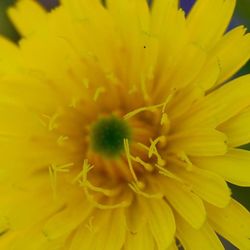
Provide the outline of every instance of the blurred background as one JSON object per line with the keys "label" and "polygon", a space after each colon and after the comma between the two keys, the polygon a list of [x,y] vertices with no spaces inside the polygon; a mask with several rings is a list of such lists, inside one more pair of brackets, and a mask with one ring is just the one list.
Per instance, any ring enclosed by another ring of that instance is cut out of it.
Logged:
{"label": "blurred background", "polygon": [[[16,42],[19,40],[20,36],[11,23],[10,23],[6,13],[6,9],[9,6],[14,4],[16,0],[0,0],[0,34],[1,34]],[[250,0],[238,0],[236,10],[232,21],[228,29],[230,29],[238,25],[243,25],[247,27],[250,32]],[[243,204],[250,210],[250,188],[246,188],[238,187],[230,185],[233,193],[234,198],[241,202]],[[182,9],[183,8],[187,14],[192,7],[192,5],[196,0],[180,0]],[[45,6],[49,10],[57,6],[58,2],[57,0],[40,0],[39,2]],[[240,75],[250,73],[250,62],[237,74]],[[236,249],[229,244],[225,242],[226,249],[231,250]],[[242,147],[249,150],[250,150],[250,145],[246,145]]]}

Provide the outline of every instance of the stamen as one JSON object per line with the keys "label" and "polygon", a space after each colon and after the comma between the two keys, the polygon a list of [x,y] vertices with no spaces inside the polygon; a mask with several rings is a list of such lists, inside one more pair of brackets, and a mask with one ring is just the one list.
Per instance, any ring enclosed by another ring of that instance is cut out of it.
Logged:
{"label": "stamen", "polygon": [[170,129],[170,121],[168,115],[166,113],[162,113],[161,121],[160,123],[162,127],[161,129],[161,133],[164,134],[168,134],[168,133]]}
{"label": "stamen", "polygon": [[85,225],[88,230],[92,233],[94,233],[95,232],[93,224],[94,216],[91,216],[89,219],[88,223]]}
{"label": "stamen", "polygon": [[76,108],[77,106],[77,104],[79,100],[79,99],[75,97],[73,98],[72,99],[69,105],[70,108]]}
{"label": "stamen", "polygon": [[125,152],[127,159],[130,171],[132,176],[136,183],[139,183],[138,179],[136,175],[132,165],[130,152],[128,139],[124,139],[124,146]]}
{"label": "stamen", "polygon": [[155,150],[157,151],[156,145],[159,143],[162,143],[160,144],[165,145],[166,141],[166,136],[160,136],[158,137],[154,140],[150,139],[151,145],[149,149],[149,158],[151,158],[153,154],[155,151]]}
{"label": "stamen", "polygon": [[132,111],[128,113],[124,116],[124,119],[127,120],[138,114],[142,112],[147,111],[155,112],[158,108],[162,108],[162,114],[165,113],[166,107],[167,105],[171,100],[174,95],[175,92],[171,93],[166,99],[165,102],[164,102],[160,104],[148,106],[139,108]]}
{"label": "stamen", "polygon": [[90,194],[87,188],[84,188],[84,190],[86,197],[90,203],[92,203],[96,208],[104,210],[111,209],[124,208],[130,206],[131,202],[131,200],[126,200],[119,203],[117,203],[113,205],[108,205],[102,204],[96,201],[95,200],[93,196],[93,195]]}
{"label": "stamen", "polygon": [[160,154],[159,154],[157,149],[156,146],[152,146],[153,145],[152,143],[150,147],[149,147],[141,143],[138,143],[139,146],[148,152],[148,157],[151,158],[153,157],[151,156],[155,155],[157,158],[157,164],[161,166],[164,166],[166,163],[164,159],[163,160]]}
{"label": "stamen", "polygon": [[80,184],[83,189],[88,200],[90,202],[97,208],[102,209],[114,209],[123,207],[127,207],[130,205],[131,201],[131,199],[129,199],[113,205],[108,205],[102,204],[98,202],[94,199],[93,195],[90,194],[89,190],[96,192],[100,194],[103,194],[108,197],[112,197],[118,194],[117,191],[118,190],[108,190],[103,188],[97,187],[91,184],[87,179],[87,175],[90,170],[95,166],[91,166],[88,162],[88,160],[84,160],[82,172],[77,176],[77,179],[82,178],[81,182],[79,179]]}
{"label": "stamen", "polygon": [[81,183],[83,183],[87,181],[87,176],[88,172],[94,168],[94,166],[89,164],[88,161],[89,160],[84,160],[84,161],[83,165],[82,170],[73,181],[73,183],[77,182],[78,181],[80,182],[81,177],[82,179]]}
{"label": "stamen", "polygon": [[73,163],[70,163],[62,165],[54,166],[54,170],[57,172],[65,172],[63,173],[68,172],[69,172],[69,168],[73,166],[75,164]]}
{"label": "stamen", "polygon": [[66,141],[70,138],[67,136],[59,136],[58,140],[57,138],[57,143],[59,146],[63,146],[65,142]]}
{"label": "stamen", "polygon": [[182,179],[181,179],[177,176],[168,170],[162,167],[157,164],[154,165],[159,169],[159,174],[163,175],[170,178],[174,179],[180,182],[183,182]]}
{"label": "stamen", "polygon": [[120,190],[120,188],[112,189],[106,189],[99,187],[95,186],[88,181],[89,182],[86,182],[87,185],[90,190],[98,193],[101,193],[108,197],[113,197],[119,194]]}
{"label": "stamen", "polygon": [[113,84],[115,85],[119,85],[119,81],[115,74],[113,73],[115,72],[111,72],[106,74],[106,78]]}
{"label": "stamen", "polygon": [[190,167],[189,168],[193,169],[193,164],[188,157],[185,152],[179,152],[178,154],[177,152],[177,157],[186,163],[188,163],[186,164]]}
{"label": "stamen", "polygon": [[48,115],[42,114],[40,118],[39,116],[39,120],[42,125],[47,128],[48,126],[48,120],[51,118],[47,116]]}
{"label": "stamen", "polygon": [[157,161],[160,166],[164,166],[166,164],[165,160],[162,159],[161,155],[160,155],[156,146],[158,142],[164,142],[166,141],[166,137],[165,136],[161,136],[157,138],[153,141],[154,140],[150,140],[151,144],[150,148],[149,146],[149,150],[148,155],[150,159],[154,154],[157,158]]}
{"label": "stamen", "polygon": [[159,124],[164,125],[169,124],[169,119],[167,114],[165,113],[163,113],[161,119],[161,123]]}
{"label": "stamen", "polygon": [[56,124],[56,120],[59,116],[59,113],[56,113],[51,117],[50,118],[48,126],[49,131],[51,131],[57,128],[58,126],[57,122]]}
{"label": "stamen", "polygon": [[89,164],[88,161],[89,160],[84,160],[83,167],[81,172],[76,178],[73,182],[74,182],[78,181],[80,184],[80,186],[85,187],[95,192],[100,193],[108,197],[112,197],[118,195],[120,191],[120,188],[112,189],[107,189],[95,186],[87,179],[88,172],[92,170],[94,167],[94,166]]}
{"label": "stamen", "polygon": [[75,164],[73,163],[67,163],[69,164],[59,165],[51,164],[51,166],[49,166],[49,172],[51,185],[53,193],[54,198],[56,198],[57,194],[56,195],[57,181],[57,173],[65,173],[69,172],[69,168],[73,166]]}
{"label": "stamen", "polygon": [[101,94],[106,92],[106,89],[103,87],[98,87],[95,92],[94,97],[95,98],[93,98],[95,102],[96,102],[98,98],[100,95]]}
{"label": "stamen", "polygon": [[145,162],[139,157],[138,156],[136,157],[131,156],[131,159],[136,162],[142,165],[145,169],[146,170],[150,172],[151,172],[155,169],[154,168],[151,164]]}
{"label": "stamen", "polygon": [[[167,159],[171,162],[179,166],[184,167],[187,171],[191,171],[195,168],[194,167],[192,163],[185,154],[186,153],[183,153],[184,155],[183,154],[181,158],[180,155],[177,154],[177,157],[179,158],[173,157],[172,158],[171,156]],[[182,158],[183,157],[185,158]]]}
{"label": "stamen", "polygon": [[172,93],[168,95],[166,99],[162,108],[162,113],[165,113],[166,112],[167,104],[169,104],[169,103],[172,99],[174,96],[176,92],[176,90],[172,90]]}
{"label": "stamen", "polygon": [[130,95],[136,92],[137,90],[137,89],[136,85],[131,86],[133,87],[128,91],[129,96]]}
{"label": "stamen", "polygon": [[144,192],[138,187],[137,183],[133,182],[131,183],[129,183],[128,186],[136,193],[146,198],[153,199],[162,199],[163,197],[163,195],[159,193],[153,194],[151,194]]}
{"label": "stamen", "polygon": [[51,119],[51,116],[44,114],[43,113],[39,119],[41,123],[44,127],[49,128],[49,123]]}
{"label": "stamen", "polygon": [[142,143],[138,142],[137,145],[139,146],[143,149],[148,152],[149,151],[149,147],[145,145]]}
{"label": "stamen", "polygon": [[88,90],[89,86],[89,80],[86,78],[85,77],[82,81],[82,82],[86,89],[87,88]]}
{"label": "stamen", "polygon": [[142,107],[134,110],[128,113],[123,117],[125,121],[126,120],[127,120],[140,113],[145,111],[149,111],[153,112],[159,108],[164,106],[164,102],[163,104],[154,105],[145,107]]}

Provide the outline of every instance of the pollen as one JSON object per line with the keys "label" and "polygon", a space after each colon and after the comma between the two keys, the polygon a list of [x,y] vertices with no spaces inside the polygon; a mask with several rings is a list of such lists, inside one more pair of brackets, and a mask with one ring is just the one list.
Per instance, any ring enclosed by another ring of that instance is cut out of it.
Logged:
{"label": "pollen", "polygon": [[131,140],[131,130],[127,122],[114,116],[111,116],[102,118],[96,121],[92,127],[91,132],[91,136],[90,134],[92,148],[95,152],[108,157],[117,157],[123,152],[124,148],[124,139]]}

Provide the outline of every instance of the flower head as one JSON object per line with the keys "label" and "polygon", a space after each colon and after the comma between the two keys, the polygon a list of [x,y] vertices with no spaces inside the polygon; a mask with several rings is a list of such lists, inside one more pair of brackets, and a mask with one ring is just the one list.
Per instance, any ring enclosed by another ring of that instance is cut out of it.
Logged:
{"label": "flower head", "polygon": [[250,186],[250,153],[238,148],[250,141],[250,76],[246,75],[234,80],[228,81],[250,57],[250,37],[241,26],[224,35],[235,5],[235,0],[198,0],[187,17],[178,6],[178,0],[154,0],[150,8],[145,0],[107,0],[105,6],[98,0],[63,0],[59,7],[48,13],[32,0],[21,0],[8,12],[23,37],[19,44],[15,45],[1,37],[0,43],[1,59],[0,107],[1,117],[0,132],[1,200],[0,249],[24,250],[42,250],[46,249],[71,250],[88,249],[103,250],[172,250],[181,245],[187,250],[224,249],[216,234],[226,238],[240,249],[250,249],[250,216],[246,209],[232,198],[226,181],[243,186]]}

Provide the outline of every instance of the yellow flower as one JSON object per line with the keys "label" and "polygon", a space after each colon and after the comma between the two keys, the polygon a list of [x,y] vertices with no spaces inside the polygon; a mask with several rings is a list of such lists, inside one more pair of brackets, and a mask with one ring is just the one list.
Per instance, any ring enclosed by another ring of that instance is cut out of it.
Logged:
{"label": "yellow flower", "polygon": [[229,240],[241,250],[250,250],[250,216],[247,210],[231,198],[231,194],[226,181],[242,186],[250,186],[250,152],[238,148],[250,141],[250,76],[246,75],[234,80],[228,81],[250,57],[250,37],[243,26],[236,28],[224,35],[235,5],[235,0],[198,0],[188,17],[179,9],[177,0],[155,0],[150,8],[144,0],[108,0],[104,7],[99,0],[62,0],[62,5],[48,14],[33,0],[22,0],[8,12],[23,37],[17,46],[1,37],[0,44],[0,112],[1,116],[0,131],[0,176],[1,180],[0,221],[0,250],[175,250],[181,245],[187,250],[218,250],[223,248],[216,233]]}

